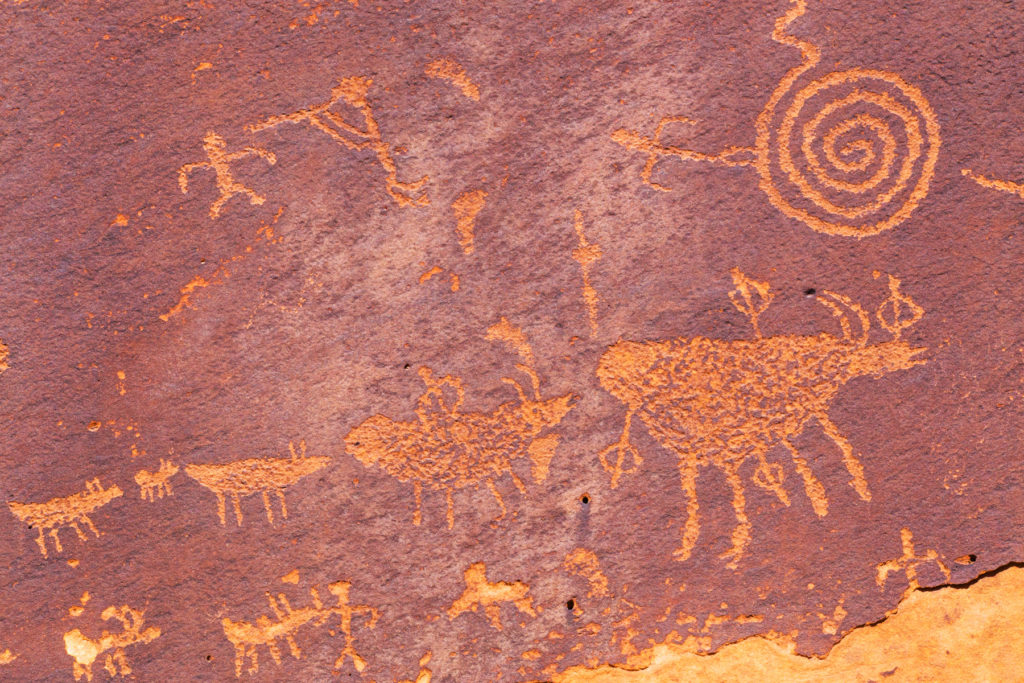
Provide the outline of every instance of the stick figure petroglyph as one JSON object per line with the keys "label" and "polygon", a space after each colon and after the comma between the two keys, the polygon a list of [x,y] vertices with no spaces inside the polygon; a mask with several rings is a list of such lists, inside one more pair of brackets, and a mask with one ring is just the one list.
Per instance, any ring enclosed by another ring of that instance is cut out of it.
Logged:
{"label": "stick figure petroglyph", "polygon": [[[741,464],[752,458],[758,463],[753,478],[757,485],[775,494],[783,505],[790,505],[781,465],[766,461],[767,451],[780,444],[788,450],[816,514],[823,517],[829,510],[824,488],[791,441],[814,419],[840,450],[853,487],[862,500],[871,500],[862,466],[849,443],[827,413],[841,386],[860,376],[878,377],[926,362],[915,357],[923,351],[900,339],[903,330],[918,322],[925,311],[901,291],[899,279],[889,276],[890,297],[879,306],[875,316],[894,339],[869,345],[870,319],[861,306],[846,296],[827,291],[817,299],[841,322],[842,338],[824,332],[814,336],[783,335],[763,338],[756,320],[774,298],[767,283],[754,281],[734,268],[732,275],[737,288],[730,297],[735,307],[749,317],[755,329],[755,340],[721,340],[700,337],[638,342],[618,341],[603,354],[596,373],[603,387],[628,407],[621,439],[600,453],[602,465],[611,473],[613,488],[623,474],[637,470],[643,460],[629,438],[632,417],[638,416],[654,439],[678,457],[681,485],[687,499],[687,517],[676,559],[688,559],[700,533],[696,480],[702,466],[713,465],[722,471],[731,489],[736,522],[731,547],[723,556],[734,569],[750,540],[750,523],[746,514],[744,487],[739,474]],[[855,338],[846,310],[856,315],[861,335]],[[630,470],[622,468],[628,455],[634,462]],[[606,457],[613,452],[618,455],[614,463]]]}
{"label": "stick figure petroglyph", "polygon": [[277,162],[274,153],[255,147],[247,147],[240,151],[230,153],[226,152],[226,143],[222,137],[211,131],[205,136],[203,146],[208,157],[207,161],[184,164],[179,170],[178,175],[179,186],[183,194],[188,194],[188,177],[195,169],[210,168],[215,172],[216,184],[220,194],[211,206],[209,213],[211,218],[217,218],[223,205],[234,195],[241,194],[249,198],[251,205],[262,205],[266,199],[233,178],[230,169],[231,162],[250,156],[254,156],[264,159],[272,166]]}
{"label": "stick figure petroglyph", "polygon": [[772,37],[778,43],[799,49],[802,61],[783,77],[755,122],[756,138],[753,146],[730,146],[715,155],[661,143],[661,136],[668,123],[693,124],[693,120],[680,116],[662,117],[651,139],[625,129],[616,130],[611,138],[628,149],[649,155],[640,176],[645,184],[666,192],[668,188],[653,181],[651,175],[656,163],[665,156],[735,167],[752,166],[760,176],[759,187],[778,210],[820,232],[860,238],[890,229],[907,219],[928,193],[940,149],[940,130],[937,117],[921,91],[892,72],[861,68],[828,73],[796,89],[801,78],[821,63],[821,48],[788,32],[789,26],[806,12],[807,0],[792,0],[790,10],[777,19]]}
{"label": "stick figure petroglyph", "polygon": [[[332,97],[327,102],[288,114],[273,116],[262,122],[248,127],[251,132],[258,132],[286,123],[305,123],[327,134],[338,143],[352,150],[372,150],[376,155],[379,163],[386,172],[386,192],[401,206],[427,206],[430,202],[426,192],[423,188],[430,178],[426,175],[414,182],[398,182],[396,164],[391,156],[389,144],[383,140],[382,134],[366,96],[373,80],[365,77],[347,77],[332,89]],[[348,123],[338,114],[330,110],[341,101],[362,113],[366,130],[362,130]]]}

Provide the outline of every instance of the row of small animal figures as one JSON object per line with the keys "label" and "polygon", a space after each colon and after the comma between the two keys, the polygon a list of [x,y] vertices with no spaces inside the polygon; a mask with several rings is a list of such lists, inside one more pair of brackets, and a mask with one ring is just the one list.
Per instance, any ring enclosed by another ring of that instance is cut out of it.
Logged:
{"label": "row of small animal figures", "polygon": [[[767,461],[767,453],[779,445],[788,451],[816,515],[828,513],[826,490],[791,441],[814,419],[840,450],[854,489],[863,501],[872,498],[862,465],[828,411],[840,388],[852,379],[906,370],[926,362],[916,357],[923,351],[901,339],[902,332],[922,318],[925,311],[900,289],[900,280],[889,275],[890,296],[879,305],[874,315],[893,339],[869,345],[870,316],[850,297],[825,290],[818,299],[838,321],[843,334],[762,336],[758,319],[775,297],[767,283],[753,280],[734,268],[731,302],[750,319],[756,339],[725,340],[702,337],[615,343],[601,356],[596,372],[602,386],[627,407],[622,437],[598,455],[615,488],[623,475],[637,471],[643,459],[629,438],[632,418],[638,416],[652,437],[678,458],[687,515],[676,559],[687,560],[699,534],[696,482],[700,468],[713,465],[723,472],[730,488],[736,521],[727,558],[734,569],[749,542],[751,526],[745,511],[745,490],[738,470],[748,459],[755,464],[753,482],[790,506],[782,463]],[[448,375],[437,377],[425,366],[418,371],[426,386],[415,407],[416,420],[398,421],[382,415],[370,416],[345,436],[346,450],[367,467],[378,467],[403,482],[413,482],[416,506],[412,522],[420,524],[422,487],[446,492],[448,528],[454,525],[452,495],[456,489],[487,484],[505,517],[507,508],[493,480],[508,475],[522,495],[527,490],[512,468],[512,460],[530,456],[533,481],[544,482],[560,436],[551,432],[574,407],[574,394],[543,399],[530,352],[520,352],[526,362],[515,365],[532,383],[530,396],[513,378],[502,378],[514,388],[519,401],[505,402],[489,413],[461,411],[464,395],[461,379]],[[260,493],[269,523],[275,520],[270,494],[278,497],[282,517],[288,517],[283,489],[330,464],[327,456],[306,456],[304,441],[297,450],[290,443],[291,458],[251,458],[223,464],[188,464],[184,472],[216,495],[220,524],[226,524],[226,499],[230,496],[237,525],[242,525],[240,498]],[[38,531],[37,543],[45,557],[47,532],[60,552],[59,529],[70,526],[85,541],[81,525],[99,535],[88,515],[124,493],[115,485],[105,489],[94,478],[81,493],[40,503],[8,503],[14,515]],[[142,498],[154,499],[171,493],[171,481],[180,467],[163,459],[156,472],[140,471],[135,478]]]}

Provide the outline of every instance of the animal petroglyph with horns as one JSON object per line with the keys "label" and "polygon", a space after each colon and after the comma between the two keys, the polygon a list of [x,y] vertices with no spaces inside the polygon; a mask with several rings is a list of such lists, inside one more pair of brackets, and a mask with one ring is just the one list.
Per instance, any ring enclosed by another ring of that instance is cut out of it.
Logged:
{"label": "animal petroglyph with horns", "polygon": [[[775,297],[767,283],[754,281],[734,268],[732,275],[737,288],[729,294],[734,305],[751,318],[756,340],[725,340],[700,337],[649,341],[618,341],[603,354],[597,372],[601,385],[627,406],[624,431],[619,441],[601,452],[600,458],[616,486],[622,474],[636,470],[643,459],[628,439],[632,417],[639,417],[653,438],[678,457],[682,488],[687,498],[687,517],[676,559],[687,560],[699,536],[697,482],[700,466],[713,465],[722,471],[730,487],[737,523],[732,534],[732,548],[723,555],[734,569],[750,541],[750,523],[745,511],[745,493],[738,469],[749,459],[757,460],[753,481],[789,506],[781,464],[766,462],[765,454],[779,444],[788,450],[816,514],[823,517],[829,510],[824,488],[791,441],[814,419],[840,450],[853,487],[863,501],[871,498],[861,463],[827,412],[842,385],[860,376],[877,377],[926,362],[916,357],[923,351],[900,339],[902,331],[922,318],[924,310],[900,291],[900,280],[889,276],[890,297],[879,306],[875,316],[894,339],[869,345],[870,318],[861,306],[846,296],[827,291],[817,299],[840,321],[842,337],[826,333],[810,336],[786,335],[762,337],[757,319]],[[854,336],[847,311],[854,313],[860,325],[860,336]],[[630,470],[622,468],[628,456],[633,462]]]}

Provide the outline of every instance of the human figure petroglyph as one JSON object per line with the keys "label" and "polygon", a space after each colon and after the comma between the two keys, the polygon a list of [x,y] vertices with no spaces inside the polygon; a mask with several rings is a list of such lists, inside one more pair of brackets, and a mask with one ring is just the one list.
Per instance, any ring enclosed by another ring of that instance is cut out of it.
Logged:
{"label": "human figure petroglyph", "polygon": [[[383,140],[382,134],[366,95],[373,81],[369,78],[356,76],[345,78],[332,89],[332,97],[327,102],[288,114],[273,116],[262,122],[248,127],[251,132],[263,131],[285,123],[305,123],[329,135],[332,139],[349,149],[357,151],[370,150],[374,152],[381,166],[386,172],[386,191],[401,207],[429,205],[429,197],[423,188],[430,179],[425,175],[415,182],[402,182],[397,180],[397,168],[390,151],[390,145]],[[338,114],[330,109],[343,103],[358,110],[363,115],[365,131],[348,123]]]}
{"label": "human figure petroglyph", "polygon": [[252,206],[264,204],[265,198],[236,180],[231,173],[230,166],[231,162],[250,156],[261,158],[273,165],[277,162],[274,153],[255,147],[247,147],[240,151],[230,153],[226,152],[226,141],[211,130],[204,139],[203,147],[208,157],[207,161],[184,164],[179,170],[178,175],[179,188],[183,194],[188,194],[188,177],[193,171],[204,168],[210,168],[215,172],[216,184],[220,194],[211,206],[209,213],[211,218],[217,218],[224,204],[234,195],[239,194],[247,196]]}
{"label": "human figure petroglyph", "polygon": [[134,478],[140,489],[140,498],[154,502],[156,498],[160,498],[174,494],[170,481],[179,471],[180,467],[167,460],[160,458],[159,467],[156,472],[150,472],[146,470],[141,470],[136,473]]}
{"label": "human figure petroglyph", "polygon": [[[351,430],[345,439],[347,451],[368,467],[376,466],[402,481],[413,481],[416,507],[412,523],[419,525],[421,521],[422,486],[445,491],[448,528],[454,525],[453,490],[486,484],[501,508],[500,521],[507,513],[506,505],[493,480],[507,474],[520,492],[525,495],[525,486],[512,469],[512,460],[529,455],[533,459],[534,481],[543,481],[558,442],[558,435],[544,432],[558,425],[572,408],[573,394],[547,399],[541,398],[539,379],[530,365],[523,363],[514,366],[531,379],[532,399],[513,378],[502,378],[516,390],[519,402],[503,403],[490,413],[461,412],[464,390],[460,378],[447,375],[437,378],[428,367],[421,367],[418,372],[426,387],[416,406],[417,421],[397,421],[382,415],[373,415]],[[489,329],[490,337],[512,344],[526,361],[532,362],[532,353],[520,331],[504,320]]]}
{"label": "human figure petroglyph", "polygon": [[[871,498],[863,468],[851,445],[827,413],[841,386],[858,376],[880,376],[926,362],[915,357],[925,350],[901,341],[902,332],[922,318],[924,310],[900,290],[900,280],[889,276],[890,295],[879,307],[875,316],[894,339],[869,345],[870,318],[861,306],[846,296],[827,291],[817,298],[840,322],[842,337],[822,332],[815,336],[782,335],[764,338],[756,322],[774,296],[767,283],[753,281],[734,268],[733,279],[738,288],[729,296],[736,308],[748,316],[755,328],[755,340],[721,340],[700,337],[638,342],[618,341],[603,354],[597,372],[601,385],[628,407],[621,439],[600,453],[601,464],[611,473],[614,488],[622,475],[638,469],[643,459],[628,439],[632,418],[637,415],[655,440],[678,456],[682,489],[687,497],[687,517],[676,559],[688,559],[700,533],[696,484],[700,466],[713,465],[723,472],[731,490],[736,521],[730,550],[723,555],[734,569],[750,540],[750,523],[745,511],[745,495],[739,467],[752,457],[757,463],[753,479],[757,485],[775,494],[783,505],[790,505],[781,464],[766,461],[767,451],[780,444],[788,450],[816,514],[823,517],[829,510],[824,488],[791,441],[814,419],[839,449],[854,489],[863,501]],[[862,331],[855,338],[847,311],[855,315]],[[633,460],[631,469],[623,469],[627,456]],[[608,457],[612,452],[618,456],[613,463]]]}
{"label": "human figure petroglyph", "polygon": [[938,568],[948,582],[951,577],[948,567],[942,562],[938,553],[934,550],[928,550],[922,555],[917,555],[915,549],[913,541],[913,534],[909,528],[902,528],[900,533],[902,550],[902,555],[898,558],[881,563],[876,566],[876,581],[879,587],[884,587],[891,573],[903,572],[907,578],[908,584],[907,593],[920,588],[917,567],[923,564],[932,563]]}
{"label": "human figure petroglyph", "polygon": [[578,240],[578,247],[572,251],[572,258],[581,266],[583,284],[582,295],[587,311],[592,337],[597,335],[597,305],[599,298],[596,291],[591,282],[590,272],[594,264],[602,258],[603,253],[599,245],[589,242],[586,237],[584,231],[583,217],[580,211],[576,210],[574,216],[574,227]]}
{"label": "human figure petroglyph", "polygon": [[643,182],[663,192],[669,189],[650,178],[655,165],[661,158],[672,157],[733,167],[752,166],[760,176],[759,187],[779,211],[825,234],[865,237],[890,229],[907,219],[927,194],[937,161],[941,140],[938,119],[922,92],[892,72],[861,68],[829,73],[796,89],[801,78],[821,63],[821,48],[788,33],[789,26],[807,11],[807,0],[792,0],[790,9],[776,21],[772,37],[776,42],[799,49],[803,60],[783,77],[755,122],[756,136],[754,146],[730,146],[718,153],[705,153],[661,142],[665,127],[670,124],[694,124],[694,120],[681,116],[662,117],[651,139],[625,129],[616,130],[611,138],[628,149],[648,154],[641,176]]}
{"label": "human figure petroglyph", "polygon": [[511,602],[518,611],[532,617],[536,616],[529,593],[529,586],[521,582],[491,582],[487,580],[485,563],[479,562],[471,565],[464,573],[466,588],[447,610],[449,620],[453,620],[462,613],[469,611],[477,612],[478,608],[482,608],[491,626],[497,630],[502,630],[500,603]]}
{"label": "human figure petroglyph", "polygon": [[125,648],[133,645],[146,644],[156,640],[161,634],[160,628],[150,627],[143,630],[145,612],[124,605],[107,607],[100,616],[105,621],[115,620],[121,623],[123,629],[115,634],[103,629],[100,638],[95,640],[86,636],[77,628],[64,633],[65,652],[74,659],[73,672],[76,682],[84,676],[90,682],[93,678],[92,666],[99,656],[105,654],[104,668],[111,677],[131,675],[132,670],[125,654]]}
{"label": "human figure petroglyph", "polygon": [[340,617],[339,627],[345,638],[345,645],[335,664],[336,669],[342,668],[346,658],[351,658],[357,671],[363,671],[368,663],[354,650],[353,617],[368,616],[367,628],[374,629],[379,616],[378,610],[367,605],[351,605],[349,601],[350,582],[340,581],[329,585],[328,590],[335,597],[337,605],[325,607],[315,586],[310,588],[311,606],[294,609],[284,594],[279,594],[276,598],[267,591],[267,596],[274,618],[262,614],[254,622],[234,621],[224,616],[221,621],[225,635],[235,648],[235,675],[240,678],[247,657],[249,661],[248,673],[253,674],[259,672],[258,647],[266,646],[276,664],[281,665],[281,651],[277,641],[285,640],[292,658],[301,659],[301,652],[295,640],[295,634],[305,625],[322,626],[333,616]]}
{"label": "human figure petroglyph", "polygon": [[57,553],[63,550],[58,534],[61,527],[70,526],[82,541],[87,541],[88,537],[79,525],[84,525],[98,538],[100,534],[88,515],[124,493],[116,484],[104,490],[97,477],[86,483],[86,490],[66,497],[56,498],[40,503],[29,503],[9,502],[8,506],[16,517],[38,531],[37,543],[44,557],[48,556],[44,534],[49,533]]}
{"label": "human figure petroglyph", "polygon": [[324,456],[306,456],[306,441],[302,440],[297,453],[293,444],[289,442],[290,458],[251,458],[223,464],[190,464],[185,467],[186,474],[217,495],[218,513],[221,524],[226,524],[226,496],[230,496],[232,503],[237,525],[241,526],[242,518],[239,498],[260,492],[269,524],[274,524],[274,517],[269,495],[272,491],[279,499],[282,518],[288,518],[284,494],[284,489],[301,479],[327,466],[331,458]]}

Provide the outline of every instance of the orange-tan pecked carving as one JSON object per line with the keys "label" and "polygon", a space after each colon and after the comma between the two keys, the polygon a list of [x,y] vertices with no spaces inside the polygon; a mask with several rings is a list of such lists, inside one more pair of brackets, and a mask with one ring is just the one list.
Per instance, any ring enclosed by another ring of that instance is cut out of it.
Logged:
{"label": "orange-tan pecked carving", "polygon": [[230,153],[226,152],[226,143],[222,137],[211,131],[206,134],[203,145],[208,161],[184,164],[179,170],[178,175],[179,188],[183,194],[188,194],[188,176],[192,171],[208,167],[215,172],[216,184],[220,194],[211,206],[209,213],[211,218],[217,218],[224,204],[237,193],[249,198],[251,205],[262,205],[266,199],[233,178],[230,169],[230,162],[250,156],[262,158],[272,165],[277,162],[274,153],[255,147],[247,147],[240,151]]}
{"label": "orange-tan pecked carving", "polygon": [[530,586],[521,582],[488,582],[486,575],[485,563],[479,562],[471,565],[464,573],[466,588],[447,610],[449,620],[453,620],[462,613],[470,611],[476,612],[481,606],[491,626],[502,631],[500,603],[511,602],[519,612],[535,618],[536,614],[532,605],[532,598],[528,596]]}
{"label": "orange-tan pecked carving", "polygon": [[273,524],[274,520],[269,493],[274,492],[279,499],[282,517],[287,518],[284,489],[300,479],[325,467],[330,463],[330,458],[325,456],[306,456],[306,446],[304,440],[299,443],[299,452],[289,442],[290,458],[251,458],[223,464],[190,464],[185,467],[186,474],[217,495],[218,513],[221,524],[226,524],[225,504],[227,495],[231,497],[237,525],[241,527],[242,519],[239,497],[261,494],[268,521]]}
{"label": "orange-tan pecked carving", "polygon": [[466,97],[476,101],[480,99],[479,88],[469,77],[464,67],[457,62],[450,58],[439,58],[428,63],[425,68],[425,72],[429,77],[446,80],[459,89]]}
{"label": "orange-tan pecked carving", "polygon": [[878,564],[876,568],[876,581],[879,587],[884,587],[887,582],[890,573],[903,572],[907,578],[908,586],[903,597],[920,588],[917,570],[917,566],[928,563],[933,563],[943,575],[946,581],[950,581],[951,575],[947,566],[943,563],[935,550],[928,550],[922,555],[917,555],[914,546],[912,532],[907,528],[903,528],[900,533],[901,539],[902,553],[900,557]]}
{"label": "orange-tan pecked carving", "polygon": [[558,441],[558,434],[541,434],[557,425],[572,408],[573,394],[542,400],[537,374],[532,368],[532,352],[521,331],[503,319],[488,330],[488,338],[503,341],[519,352],[526,362],[515,366],[532,380],[533,397],[529,399],[519,383],[510,378],[502,378],[515,389],[520,401],[503,403],[490,413],[460,412],[464,394],[461,378],[448,375],[437,378],[428,367],[420,367],[419,374],[427,388],[416,404],[417,421],[400,422],[383,415],[373,415],[351,430],[345,438],[347,451],[367,467],[376,466],[402,481],[413,481],[415,498],[414,524],[420,525],[422,486],[446,492],[448,528],[454,525],[453,490],[486,484],[494,496],[501,510],[500,520],[508,513],[504,501],[493,480],[507,474],[522,494],[526,488],[512,469],[512,461],[528,455],[534,460],[532,470],[535,481],[543,481]]}
{"label": "orange-tan pecked carving", "polygon": [[73,674],[76,682],[84,676],[89,682],[93,680],[92,666],[100,656],[104,655],[104,669],[112,678],[118,676],[130,676],[132,670],[125,654],[125,648],[130,646],[150,643],[162,635],[159,627],[149,627],[144,629],[144,611],[133,609],[127,605],[107,607],[100,615],[104,621],[116,620],[122,625],[121,631],[113,633],[104,629],[98,639],[89,638],[76,628],[63,634],[67,654],[73,658]]}
{"label": "orange-tan pecked carving", "polygon": [[432,652],[428,651],[420,658],[419,663],[420,671],[415,679],[405,679],[395,682],[398,683],[431,683],[432,679],[432,672],[427,666],[431,660]]}
{"label": "orange-tan pecked carving", "polygon": [[594,264],[602,258],[603,253],[599,245],[589,242],[584,233],[584,227],[582,213],[576,209],[574,216],[574,227],[578,240],[578,247],[572,251],[572,258],[581,266],[583,284],[582,293],[583,299],[586,306],[592,337],[597,335],[597,305],[599,298],[591,282],[590,272]]}
{"label": "orange-tan pecked carving", "polygon": [[104,489],[97,478],[87,482],[85,490],[66,497],[56,498],[40,503],[29,503],[9,502],[8,506],[16,517],[38,531],[37,543],[44,557],[48,556],[44,534],[49,533],[57,552],[63,552],[58,533],[61,528],[70,526],[76,533],[80,540],[87,541],[87,536],[79,525],[84,525],[98,538],[100,534],[88,515],[124,493],[117,485]]}
{"label": "orange-tan pecked carving", "polygon": [[158,470],[154,472],[143,470],[138,471],[134,478],[140,489],[140,498],[154,502],[156,498],[173,495],[172,487],[170,481],[180,470],[179,466],[161,458]]}
{"label": "orange-tan pecked carving", "polygon": [[[426,175],[414,182],[400,182],[397,178],[397,167],[391,155],[389,144],[384,140],[366,95],[373,81],[369,77],[347,77],[332,89],[332,97],[327,102],[288,114],[271,117],[260,123],[247,127],[252,132],[262,131],[286,123],[305,123],[329,135],[333,140],[351,150],[369,150],[375,153],[380,164],[386,172],[386,190],[393,200],[403,207],[429,205],[429,199],[424,187],[430,178]],[[331,109],[342,102],[358,110],[364,118],[365,131],[348,123]]]}
{"label": "orange-tan pecked carving", "polygon": [[475,220],[480,211],[484,208],[487,192],[483,190],[466,191],[455,199],[451,205],[457,222],[456,229],[460,246],[466,254],[472,254],[474,250],[474,240]]}
{"label": "orange-tan pecked carving", "polygon": [[755,146],[731,146],[714,155],[661,143],[664,127],[673,123],[693,124],[690,118],[675,116],[662,118],[651,138],[621,128],[611,135],[620,146],[649,155],[641,174],[643,182],[659,190],[669,190],[650,179],[655,164],[664,156],[729,166],[752,166],[760,176],[759,186],[778,210],[820,232],[860,238],[887,230],[906,220],[927,195],[937,162],[941,140],[938,119],[922,92],[892,72],[862,68],[830,72],[796,88],[801,79],[821,63],[821,48],[788,33],[789,26],[806,12],[807,0],[793,0],[788,12],[777,19],[772,37],[776,42],[800,49],[802,61],[784,76],[756,120]]}
{"label": "orange-tan pecked carving", "polygon": [[340,618],[339,627],[345,638],[345,645],[334,665],[335,669],[341,669],[346,659],[350,657],[357,671],[362,672],[368,664],[355,650],[352,631],[353,617],[366,615],[369,619],[366,627],[373,629],[380,614],[375,608],[364,605],[350,605],[349,600],[350,582],[340,581],[329,585],[328,590],[336,599],[336,606],[324,606],[316,587],[309,588],[311,606],[294,609],[284,594],[278,594],[276,598],[269,592],[265,593],[274,616],[261,615],[254,622],[234,621],[226,617],[221,620],[224,633],[235,649],[235,677],[241,677],[246,658],[249,662],[248,673],[255,674],[259,672],[258,648],[265,645],[277,665],[281,664],[281,652],[277,641],[284,640],[293,658],[301,659],[301,652],[295,640],[296,633],[307,624],[317,627],[323,627],[333,615]]}
{"label": "orange-tan pecked carving", "polygon": [[[774,297],[767,283],[752,280],[736,269],[731,272],[737,288],[729,295],[735,307],[749,317],[755,329],[755,340],[721,340],[700,337],[638,342],[620,340],[605,352],[596,371],[602,386],[628,407],[621,440],[601,452],[600,459],[616,486],[621,475],[637,470],[643,459],[628,439],[632,418],[637,415],[657,442],[678,456],[681,485],[687,499],[687,519],[682,531],[682,546],[674,553],[679,561],[688,559],[699,535],[699,508],[696,485],[700,467],[712,464],[723,472],[730,487],[736,520],[731,549],[723,555],[734,569],[750,540],[750,524],[745,511],[745,494],[738,468],[751,457],[758,463],[752,480],[759,486],[774,493],[783,505],[790,505],[782,466],[764,458],[770,449],[780,444],[788,450],[816,514],[823,517],[829,509],[825,489],[790,440],[801,433],[813,418],[840,450],[853,487],[863,500],[871,500],[862,466],[849,443],[829,417],[829,407],[843,384],[859,376],[880,376],[926,362],[915,357],[924,350],[901,340],[901,333],[921,318],[925,311],[900,290],[900,280],[889,276],[890,296],[877,308],[876,317],[894,339],[869,345],[870,318],[861,306],[846,296],[827,291],[817,299],[840,321],[842,337],[823,332],[815,336],[783,335],[763,338],[756,320]],[[845,308],[859,320],[860,334],[855,337]],[[631,469],[623,469],[627,456],[633,460]]]}
{"label": "orange-tan pecked carving", "polygon": [[568,573],[584,577],[589,583],[588,597],[602,597],[608,595],[608,580],[601,570],[598,558],[592,551],[581,547],[574,550],[566,556],[563,565]]}
{"label": "orange-tan pecked carving", "polygon": [[1020,183],[988,177],[965,168],[961,170],[962,175],[972,180],[982,187],[1017,195],[1024,200],[1024,183]]}

